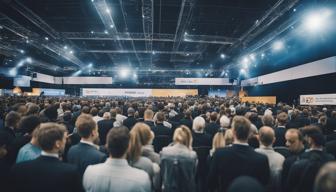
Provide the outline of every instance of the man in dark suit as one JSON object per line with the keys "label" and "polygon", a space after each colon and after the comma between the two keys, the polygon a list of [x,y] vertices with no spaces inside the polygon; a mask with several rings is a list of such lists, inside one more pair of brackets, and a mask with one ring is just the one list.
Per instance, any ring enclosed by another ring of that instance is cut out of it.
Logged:
{"label": "man in dark suit", "polygon": [[124,125],[129,128],[130,131],[137,122],[136,118],[134,116],[135,112],[134,108],[130,107],[129,109],[128,107],[127,114],[128,112],[128,117],[123,121],[123,125]]}
{"label": "man in dark suit", "polygon": [[212,112],[210,115],[210,123],[206,125],[205,130],[206,133],[210,135],[211,135],[212,139],[214,136],[218,131],[220,127],[218,123],[217,124],[218,114],[217,112]]}
{"label": "man in dark suit", "polygon": [[288,120],[288,115],[284,112],[283,112],[279,114],[278,113],[277,118],[278,125],[274,130],[276,139],[274,145],[274,147],[283,146],[283,147],[286,146],[286,141],[285,137],[286,129],[286,124]]}
{"label": "man in dark suit", "polygon": [[105,145],[106,141],[106,138],[107,134],[112,127],[113,129],[113,125],[115,121],[115,118],[111,118],[111,113],[115,113],[114,114],[114,116],[116,115],[116,111],[113,109],[112,108],[111,112],[105,112],[103,115],[103,120],[100,120],[98,123],[98,129],[99,135],[100,145]]}
{"label": "man in dark suit", "polygon": [[223,148],[217,149],[213,156],[213,160],[211,162],[210,169],[208,177],[208,187],[210,191],[226,191],[229,185],[234,179],[244,175],[253,177],[265,186],[267,184],[270,176],[270,171],[267,157],[254,151],[254,149],[249,146],[247,142],[250,134],[251,128],[251,124],[249,120],[242,116],[236,116],[233,120],[232,128],[233,127],[234,144],[230,147]]}
{"label": "man in dark suit", "polygon": [[80,177],[76,167],[70,164],[60,162],[59,155],[64,150],[67,134],[66,128],[62,125],[54,123],[46,123],[41,125],[37,137],[38,142],[42,150],[41,156],[34,160],[24,162],[14,165],[10,174],[10,186],[12,187],[12,191],[26,191],[28,192],[43,191],[57,192],[61,191],[65,192],[82,191],[82,187]]}
{"label": "man in dark suit", "polygon": [[160,112],[157,113],[157,117],[156,126],[151,130],[154,132],[155,136],[163,135],[172,137],[172,133],[171,129],[165,126],[164,125],[163,123],[165,119],[164,113]]}
{"label": "man in dark suit", "polygon": [[76,126],[79,136],[80,134],[81,139],[80,143],[71,147],[69,150],[67,157],[68,162],[77,166],[80,174],[83,175],[87,166],[96,164],[104,162],[107,157],[104,153],[100,152],[98,146],[93,142],[97,142],[98,136],[97,126],[95,122],[92,117],[93,116],[83,114],[78,117],[76,122]]}
{"label": "man in dark suit", "polygon": [[184,119],[183,117],[180,121],[180,125],[184,125],[187,126],[191,131],[192,129],[193,120],[192,117],[192,112],[189,110],[187,110],[184,115]]}
{"label": "man in dark suit", "polygon": [[309,146],[308,150],[302,154],[300,159],[294,163],[290,169],[287,180],[286,185],[286,191],[290,192],[291,191],[298,191],[313,192],[315,178],[320,168],[326,163],[334,160],[334,156],[324,151],[325,140],[324,136],[318,126],[310,126],[303,129],[303,135],[305,135],[306,140]]}

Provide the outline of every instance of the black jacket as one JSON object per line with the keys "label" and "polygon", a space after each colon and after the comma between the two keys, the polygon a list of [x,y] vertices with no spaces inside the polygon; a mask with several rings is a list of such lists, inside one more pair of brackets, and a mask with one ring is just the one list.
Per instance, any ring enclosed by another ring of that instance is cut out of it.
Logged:
{"label": "black jacket", "polygon": [[267,157],[254,151],[254,149],[249,146],[234,144],[230,147],[227,147],[216,150],[211,161],[210,165],[210,169],[208,177],[208,188],[211,192],[217,189],[217,191],[226,191],[228,187],[233,180],[238,177],[243,175],[252,177],[258,180],[261,184],[266,185],[268,182],[270,175],[270,171]]}
{"label": "black jacket", "polygon": [[157,123],[155,127],[151,130],[154,132],[155,136],[163,135],[168,136],[170,136],[171,138],[172,134],[172,130],[169,128],[163,125],[163,123]]}
{"label": "black jacket", "polygon": [[281,146],[285,147],[286,145],[285,132],[286,134],[287,129],[284,127],[276,127],[274,130],[276,139],[274,144],[273,145],[274,147]]}
{"label": "black jacket", "polygon": [[124,125],[129,128],[130,131],[137,122],[137,119],[132,116],[130,116],[128,117],[123,121],[123,125]]}
{"label": "black jacket", "polygon": [[81,176],[83,176],[84,173],[86,169],[89,165],[92,165],[104,162],[106,160],[107,156],[96,148],[88,144],[79,142],[77,145],[72,146],[69,150],[67,157],[68,162],[77,166],[78,169]]}
{"label": "black jacket", "polygon": [[323,151],[315,150],[311,150],[311,151],[303,153],[300,160],[295,162],[290,169],[287,180],[286,185],[286,191],[291,192],[291,191],[306,192],[313,192],[315,178],[320,168],[326,163],[335,159],[334,158],[331,154],[329,154]]}
{"label": "black jacket", "polygon": [[192,134],[193,140],[192,145],[193,147],[197,147],[212,146],[212,140],[210,135],[206,133],[197,133],[193,131]]}
{"label": "black jacket", "polygon": [[81,182],[79,174],[77,170],[76,166],[62,162],[58,159],[54,157],[41,156],[37,158],[37,159],[20,163],[13,166],[10,175],[10,185],[13,191],[38,192],[36,191],[61,192],[68,192],[83,191]]}
{"label": "black jacket", "polygon": [[218,124],[214,122],[209,122],[211,123],[207,124],[204,130],[207,134],[211,135],[212,139],[216,133],[217,133],[220,128],[219,124]]}
{"label": "black jacket", "polygon": [[192,129],[193,120],[184,118],[180,120],[180,125],[184,125],[187,126],[191,131]]}
{"label": "black jacket", "polygon": [[106,137],[110,129],[113,128],[113,124],[115,120],[113,119],[108,120],[104,119],[105,120],[98,121],[98,128],[100,143],[101,145],[105,145],[106,141]]}

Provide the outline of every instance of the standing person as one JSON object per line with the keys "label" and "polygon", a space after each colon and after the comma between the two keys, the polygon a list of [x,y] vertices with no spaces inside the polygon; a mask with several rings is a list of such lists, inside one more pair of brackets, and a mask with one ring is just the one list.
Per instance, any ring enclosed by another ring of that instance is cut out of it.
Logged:
{"label": "standing person", "polygon": [[106,155],[98,150],[99,148],[95,143],[97,143],[98,135],[97,125],[91,115],[82,114],[78,117],[76,123],[77,132],[81,138],[80,142],[70,148],[68,152],[67,157],[68,162],[77,166],[80,174],[82,177],[87,166],[96,164],[104,162],[106,159]]}
{"label": "standing person", "polygon": [[63,151],[66,143],[67,131],[64,126],[54,123],[46,123],[42,124],[38,132],[37,140],[42,150],[41,156],[34,160],[24,162],[14,165],[11,171],[10,176],[11,184],[13,191],[29,191],[27,192],[44,191],[57,192],[61,191],[65,192],[82,191],[82,188],[79,174],[75,166],[60,161],[59,156]]}
{"label": "standing person", "polygon": [[249,136],[251,132],[251,124],[249,120],[242,116],[235,116],[232,123],[233,130],[234,142],[232,146],[227,148],[217,149],[214,154],[211,162],[210,169],[208,177],[208,186],[211,191],[226,191],[230,183],[236,178],[240,176],[246,175],[255,178],[264,185],[268,184],[268,180],[270,175],[269,165],[267,157],[254,151],[247,143]]}
{"label": "standing person", "polygon": [[175,130],[173,138],[173,145],[163,148],[160,153],[161,163],[161,175],[163,175],[162,182],[162,186],[163,192],[168,192],[172,191],[181,192],[196,191],[196,186],[195,181],[197,166],[197,157],[196,152],[192,150],[192,136],[191,132],[189,128],[185,126],[181,126]]}
{"label": "standing person", "polygon": [[151,192],[151,187],[150,180],[148,174],[144,171],[139,169],[133,168],[128,165],[126,158],[129,145],[130,137],[128,129],[125,127],[115,127],[108,132],[107,139],[107,146],[109,153],[109,158],[103,163],[95,165],[88,166],[84,174],[83,179],[83,184],[85,191],[90,192],[100,191],[121,192]]}

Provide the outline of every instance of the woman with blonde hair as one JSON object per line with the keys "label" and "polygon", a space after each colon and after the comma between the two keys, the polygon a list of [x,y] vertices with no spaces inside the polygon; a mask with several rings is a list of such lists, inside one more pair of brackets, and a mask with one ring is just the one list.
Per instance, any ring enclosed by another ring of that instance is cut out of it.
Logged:
{"label": "woman with blonde hair", "polygon": [[173,138],[173,143],[166,147],[164,147],[160,153],[161,163],[162,182],[162,186],[163,192],[168,191],[195,191],[196,189],[195,179],[197,167],[197,157],[196,152],[192,150],[192,140],[193,142],[192,134],[189,128],[185,126],[181,126],[175,130]]}
{"label": "woman with blonde hair", "polygon": [[220,128],[218,132],[215,135],[213,139],[212,148],[210,151],[210,156],[211,158],[216,149],[228,146],[232,144],[233,142],[233,134],[231,129],[228,129],[226,130],[222,128]]}
{"label": "woman with blonde hair", "polygon": [[[130,132],[130,141],[128,153],[128,160],[130,165],[136,168],[141,169],[148,173],[152,181],[154,189],[158,189],[160,181],[160,169],[157,163],[155,163],[159,161],[159,156],[154,151],[152,146],[150,151],[150,145],[154,137],[153,133],[148,125],[144,123],[136,123]],[[146,149],[146,156],[144,156],[143,153]]]}

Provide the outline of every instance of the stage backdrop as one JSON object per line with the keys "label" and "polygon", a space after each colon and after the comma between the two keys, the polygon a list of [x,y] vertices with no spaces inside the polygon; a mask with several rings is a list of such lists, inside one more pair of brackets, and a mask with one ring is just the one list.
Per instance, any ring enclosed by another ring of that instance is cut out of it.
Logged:
{"label": "stage backdrop", "polygon": [[314,95],[300,95],[300,105],[336,105],[336,94],[316,94]]}
{"label": "stage backdrop", "polygon": [[273,104],[276,104],[276,97],[274,96],[266,96],[264,97],[242,97],[240,98],[242,102],[257,103]]}

